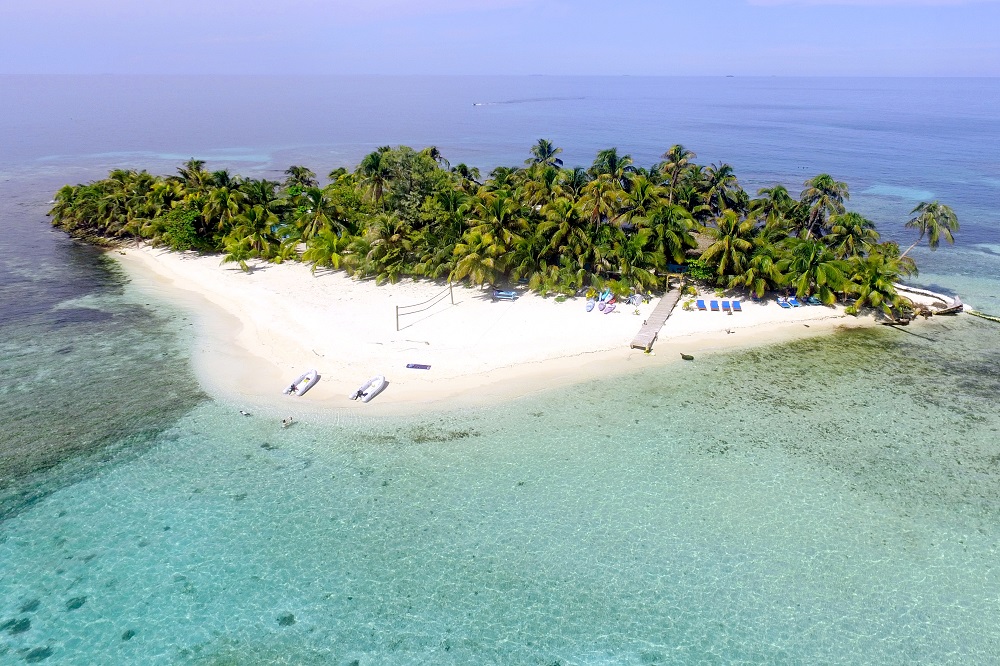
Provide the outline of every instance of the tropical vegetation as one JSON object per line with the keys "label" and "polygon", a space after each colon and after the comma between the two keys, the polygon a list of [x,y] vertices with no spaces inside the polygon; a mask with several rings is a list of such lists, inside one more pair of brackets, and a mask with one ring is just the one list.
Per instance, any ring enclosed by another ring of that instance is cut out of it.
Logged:
{"label": "tropical vegetation", "polygon": [[[854,299],[854,308],[873,307],[891,315],[901,304],[893,285],[900,277],[916,274],[916,264],[895,243],[882,241],[872,221],[846,209],[848,186],[823,173],[807,181],[797,199],[781,184],[748,195],[729,164],[698,165],[695,153],[678,144],[666,150],[659,163],[644,169],[614,147],[599,152],[589,167],[564,167],[560,149],[544,138],[531,147],[523,166],[495,168],[485,180],[478,169],[461,163],[452,167],[436,148],[381,147],[366,156],[354,170],[335,169],[322,186],[313,171],[299,164],[286,169],[283,182],[241,177],[224,170],[208,171],[203,161],[191,159],[169,177],[119,168],[100,181],[60,188],[50,213],[53,224],[76,236],[96,242],[143,241],[181,251],[220,253],[223,261],[252,271],[253,261],[304,261],[317,270],[344,270],[354,277],[393,282],[405,278],[463,281],[475,285],[497,285],[519,281],[541,294],[574,294],[591,287],[623,293],[661,289],[672,272],[722,288],[744,288],[759,297],[778,289],[827,302]],[[959,224],[953,210],[937,201],[920,204],[907,224],[934,250],[942,239],[950,243]]]}

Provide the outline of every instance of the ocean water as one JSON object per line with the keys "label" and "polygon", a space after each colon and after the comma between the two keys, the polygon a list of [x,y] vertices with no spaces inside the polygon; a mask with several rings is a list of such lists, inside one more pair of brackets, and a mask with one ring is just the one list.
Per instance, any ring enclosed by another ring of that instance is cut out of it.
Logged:
{"label": "ocean water", "polygon": [[271,664],[495,663],[500,664],[831,663],[992,663],[1000,657],[997,554],[1000,547],[1000,326],[970,317],[943,318],[897,330],[847,331],[826,337],[727,353],[483,408],[384,420],[339,416],[286,429],[266,413],[247,418],[201,391],[190,370],[191,315],[173,303],[149,302],[108,257],[47,229],[45,205],[59,184],[93,179],[120,165],[169,172],[187,157],[274,179],[293,162],[325,172],[384,144],[438,145],[453,163],[518,164],[540,136],[564,146],[566,164],[588,164],[598,149],[615,145],[646,165],[677,141],[698,152],[700,162],[730,161],[748,190],[782,181],[795,193],[804,179],[824,170],[851,184],[853,207],[874,219],[885,236],[906,240],[902,224],[918,201],[937,197],[955,207],[963,224],[957,247],[915,254],[923,269],[916,283],[957,294],[982,311],[1000,315],[1000,245],[994,208],[1000,192],[1000,82],[995,80],[522,78],[340,79],[154,79],[96,78],[0,79],[0,91],[15,107],[0,122],[0,663]]}

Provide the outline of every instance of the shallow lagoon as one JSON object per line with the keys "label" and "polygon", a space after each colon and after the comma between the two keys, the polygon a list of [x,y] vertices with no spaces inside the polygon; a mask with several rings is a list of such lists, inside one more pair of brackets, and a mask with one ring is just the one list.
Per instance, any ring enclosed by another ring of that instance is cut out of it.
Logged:
{"label": "shallow lagoon", "polygon": [[3,636],[4,656],[16,663],[29,649],[50,648],[55,663],[302,663],[588,663],[984,661],[999,653],[996,557],[1000,527],[999,418],[990,410],[999,358],[965,359],[960,342],[980,327],[952,318],[902,336],[898,331],[862,331],[718,356],[483,409],[384,423],[355,419],[282,428],[275,417],[241,418],[234,407],[206,401],[160,435],[147,453],[61,490],[5,523],[0,548],[0,621],[30,619],[30,630]]}

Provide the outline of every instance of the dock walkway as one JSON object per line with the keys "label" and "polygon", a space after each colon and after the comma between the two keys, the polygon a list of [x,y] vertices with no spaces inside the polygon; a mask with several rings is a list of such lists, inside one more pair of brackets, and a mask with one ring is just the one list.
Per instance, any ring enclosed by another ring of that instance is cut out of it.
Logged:
{"label": "dock walkway", "polygon": [[671,290],[666,293],[643,324],[640,330],[631,343],[631,349],[642,349],[647,352],[651,350],[660,330],[676,305],[682,295],[679,287]]}

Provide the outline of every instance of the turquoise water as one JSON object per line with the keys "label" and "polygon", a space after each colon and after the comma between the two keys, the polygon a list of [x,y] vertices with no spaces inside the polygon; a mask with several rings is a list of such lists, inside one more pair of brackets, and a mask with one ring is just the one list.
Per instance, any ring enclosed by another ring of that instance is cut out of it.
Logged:
{"label": "turquoise water", "polygon": [[661,80],[528,78],[341,81],[289,102],[296,81],[266,81],[273,95],[234,115],[230,103],[260,80],[57,80],[0,80],[0,89],[17,109],[0,117],[0,135],[7,141],[0,170],[0,664],[344,664],[995,663],[1000,657],[997,552],[1000,541],[1000,326],[969,317],[943,318],[896,330],[857,331],[710,356],[474,410],[443,410],[414,418],[378,420],[338,416],[281,429],[278,415],[249,417],[201,392],[190,369],[191,315],[173,304],[149,301],[109,259],[46,228],[45,205],[58,185],[100,177],[112,166],[146,166],[166,173],[189,155],[208,157],[210,165],[277,179],[289,163],[306,163],[321,173],[385,143],[438,144],[453,162],[517,164],[540,135],[564,145],[567,164],[589,162],[595,150],[615,144],[645,165],[678,140],[699,153],[699,162],[731,161],[747,189],[783,181],[791,190],[822,169],[851,184],[853,207],[877,221],[884,235],[906,241],[901,225],[917,200],[933,195],[955,206],[963,225],[957,247],[913,251],[923,269],[916,283],[959,295],[980,310],[1000,315],[1000,240],[996,232],[998,85],[995,80]]}
{"label": "turquoise water", "polygon": [[[276,418],[241,418],[231,407],[205,402],[160,435],[145,454],[62,490],[6,523],[1,543],[3,618],[31,620],[30,630],[3,638],[10,659],[44,646],[66,664],[107,663],[621,663],[986,662],[999,653],[996,556],[1000,537],[1000,420],[993,409],[1000,358],[969,360],[953,342],[970,332],[964,322],[920,328],[920,338],[891,331],[858,332],[735,353],[548,394],[542,399],[390,423],[359,420],[281,428]],[[941,366],[966,373],[970,380],[941,380]],[[886,357],[892,351],[915,358],[903,367]],[[865,357],[863,368],[845,361]]]}

